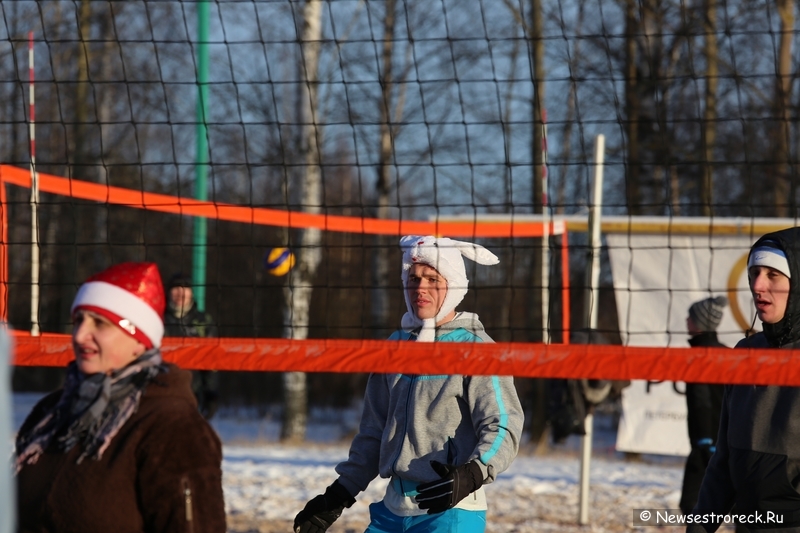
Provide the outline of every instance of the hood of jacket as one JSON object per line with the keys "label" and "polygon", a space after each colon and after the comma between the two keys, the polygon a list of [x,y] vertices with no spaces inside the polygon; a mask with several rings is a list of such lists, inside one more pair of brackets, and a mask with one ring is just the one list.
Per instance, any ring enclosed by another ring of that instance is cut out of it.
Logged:
{"label": "hood of jacket", "polygon": [[763,323],[763,332],[771,346],[778,347],[800,341],[800,226],[766,234],[757,240],[751,248],[751,251],[761,246],[777,246],[785,253],[791,274],[790,283],[790,289],[784,316],[780,321],[774,324]]}
{"label": "hood of jacket", "polygon": [[436,332],[437,338],[444,336],[459,329],[464,329],[475,335],[485,342],[494,342],[487,333],[477,314],[469,312],[459,312],[454,319],[437,327]]}

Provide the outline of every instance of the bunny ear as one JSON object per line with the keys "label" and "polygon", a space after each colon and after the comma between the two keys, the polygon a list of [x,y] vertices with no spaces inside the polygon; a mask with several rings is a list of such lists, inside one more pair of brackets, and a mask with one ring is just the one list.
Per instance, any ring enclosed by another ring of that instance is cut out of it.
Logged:
{"label": "bunny ear", "polygon": [[400,249],[406,250],[411,248],[420,240],[424,238],[416,235],[409,235],[401,238],[399,243]]}
{"label": "bunny ear", "polygon": [[486,265],[494,265],[499,263],[499,260],[497,256],[482,246],[477,244],[461,241],[451,240],[452,244],[460,251],[462,255],[479,264]]}

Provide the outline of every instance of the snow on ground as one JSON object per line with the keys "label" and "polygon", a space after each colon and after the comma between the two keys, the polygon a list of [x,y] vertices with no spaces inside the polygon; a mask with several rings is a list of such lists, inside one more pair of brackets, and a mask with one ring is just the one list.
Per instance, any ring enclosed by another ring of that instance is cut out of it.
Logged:
{"label": "snow on ground", "polygon": [[[636,462],[626,461],[608,446],[614,435],[600,429],[595,438],[596,453],[591,463],[590,526],[577,526],[579,490],[579,461],[576,449],[577,438],[542,455],[532,455],[530,446],[525,445],[510,469],[486,488],[489,505],[487,533],[522,533],[548,531],[575,532],[616,532],[632,530],[633,509],[650,508],[676,508],[680,494],[682,467],[680,460],[648,458]],[[357,422],[354,412],[317,411],[312,413],[307,443],[297,446],[284,445],[278,441],[279,421],[268,413],[257,417],[250,413],[223,412],[212,422],[223,442],[223,482],[230,533],[290,533],[293,518],[308,500],[322,491],[335,478],[334,465],[347,457],[347,444]],[[330,529],[330,533],[362,533],[368,522],[368,504],[381,500],[387,480],[376,479],[370,486]],[[14,397],[15,428],[19,425],[40,395],[18,394]],[[677,528],[660,528],[659,532],[683,531]]]}
{"label": "snow on ground", "polygon": [[[579,460],[574,454],[555,453],[542,456],[520,455],[507,472],[486,488],[490,504],[487,532],[581,531],[614,532],[631,530],[632,510],[638,508],[675,508],[679,499],[682,470],[678,465],[657,465],[602,459],[593,460],[591,478],[592,526],[585,528],[577,527]],[[315,444],[295,447],[273,443],[225,446],[224,489],[231,531],[266,532],[290,531],[292,518],[307,500],[323,490],[335,478],[333,467],[347,456],[347,444]],[[387,484],[378,478],[332,528],[332,532],[362,532],[368,521],[368,504],[380,500]]]}

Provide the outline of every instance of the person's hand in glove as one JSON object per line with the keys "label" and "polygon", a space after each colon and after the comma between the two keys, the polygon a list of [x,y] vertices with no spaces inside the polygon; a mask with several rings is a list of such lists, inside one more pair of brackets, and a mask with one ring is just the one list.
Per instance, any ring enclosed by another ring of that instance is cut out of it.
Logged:
{"label": "person's hand in glove", "polygon": [[458,466],[440,463],[436,461],[431,461],[431,465],[435,472],[441,476],[440,480],[418,485],[416,500],[420,509],[427,510],[428,514],[440,513],[452,508],[470,494],[482,486],[484,479],[480,466],[474,461]]}
{"label": "person's hand in glove", "polygon": [[355,503],[355,499],[337,480],[327,488],[324,494],[318,495],[309,501],[303,510],[298,513],[295,519],[293,528],[295,533],[323,533],[339,518],[344,508],[349,508]]}
{"label": "person's hand in glove", "polygon": [[710,438],[704,438],[697,441],[696,446],[700,453],[702,459],[707,466],[712,456],[716,450],[716,446],[714,445],[714,441]]}

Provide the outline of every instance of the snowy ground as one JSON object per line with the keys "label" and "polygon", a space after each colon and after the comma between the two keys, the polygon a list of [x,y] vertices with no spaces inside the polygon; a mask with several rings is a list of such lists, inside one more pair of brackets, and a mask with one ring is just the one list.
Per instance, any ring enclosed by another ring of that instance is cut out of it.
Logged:
{"label": "snowy ground", "polygon": [[[570,532],[614,532],[634,530],[632,523],[633,509],[650,508],[676,508],[680,493],[682,470],[680,460],[651,458],[636,462],[626,461],[609,446],[609,433],[601,427],[596,440],[596,453],[591,467],[590,526],[577,526],[579,462],[576,447],[577,440],[572,440],[541,455],[532,455],[530,447],[525,446],[511,468],[486,488],[489,505],[487,532],[499,533],[555,531]],[[269,416],[256,418],[245,413],[223,413],[212,422],[224,442],[223,480],[230,533],[290,533],[293,518],[306,501],[324,489],[334,478],[334,466],[347,456],[347,440],[355,425],[352,413],[314,412],[308,435],[309,443],[301,446],[286,446],[278,442],[279,423]],[[381,499],[387,481],[378,479],[372,485],[329,531],[333,533],[354,533],[363,531],[368,521],[368,504]],[[15,395],[15,422],[17,427],[36,400],[37,395]],[[683,531],[683,528],[658,528],[661,532]]]}

